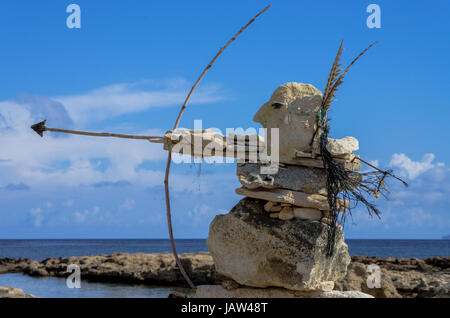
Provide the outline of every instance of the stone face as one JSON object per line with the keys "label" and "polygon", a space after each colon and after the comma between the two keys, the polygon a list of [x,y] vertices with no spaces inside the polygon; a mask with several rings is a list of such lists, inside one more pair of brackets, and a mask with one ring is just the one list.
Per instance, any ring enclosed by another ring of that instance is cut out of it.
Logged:
{"label": "stone face", "polygon": [[373,296],[357,291],[295,291],[279,288],[263,288],[265,289],[258,288],[242,287],[235,289],[229,290],[219,285],[202,285],[197,287],[196,294],[196,298],[374,298]]}
{"label": "stone face", "polygon": [[242,186],[248,189],[265,188],[269,189],[280,188],[293,190],[311,194],[322,194],[326,195],[326,174],[324,169],[306,167],[290,165],[284,167],[280,167],[277,174],[261,174],[261,167],[259,164],[247,163],[237,164],[237,175]]}
{"label": "stone face", "polygon": [[[245,196],[252,198],[288,204],[293,205],[300,207],[314,208],[324,210],[329,210],[328,200],[326,196],[318,194],[308,194],[301,192],[289,190],[282,189],[260,190],[251,190],[244,188],[239,188],[235,190],[237,194]],[[342,200],[338,202],[342,209],[345,208]],[[344,204],[348,207],[348,201]]]}
{"label": "stone face", "polygon": [[266,146],[270,150],[272,134],[270,128],[279,128],[279,149],[280,161],[284,163],[284,159],[294,158],[296,150],[310,152],[312,148],[310,144],[317,126],[317,111],[319,110],[322,99],[322,93],[312,85],[292,82],[279,86],[272,95],[269,101],[262,106],[255,115],[253,120],[259,123],[265,128],[269,128],[267,131]]}
{"label": "stone face", "polygon": [[346,137],[339,139],[335,139],[329,138],[328,140],[327,149],[333,156],[337,156],[341,155],[350,154],[358,150],[359,148],[359,144],[358,140],[354,137]]}
{"label": "stone face", "polygon": [[215,263],[217,272],[236,281],[240,284],[253,287],[281,287],[293,290],[309,290],[320,289],[322,282],[339,280],[345,276],[347,267],[350,262],[347,246],[344,242],[342,228],[338,229],[334,254],[330,259],[325,256],[328,225],[315,221],[310,222],[294,219],[287,222],[271,218],[264,210],[264,201],[246,198],[240,201],[229,214],[216,216],[211,224],[207,244]]}

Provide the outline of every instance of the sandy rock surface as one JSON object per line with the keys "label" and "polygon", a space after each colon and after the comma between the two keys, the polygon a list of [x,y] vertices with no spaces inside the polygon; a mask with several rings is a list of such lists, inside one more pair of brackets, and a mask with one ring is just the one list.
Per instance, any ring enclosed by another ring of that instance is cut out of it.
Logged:
{"label": "sandy rock surface", "polygon": [[33,295],[25,294],[22,289],[15,288],[7,286],[0,286],[0,298],[37,298]]}
{"label": "sandy rock surface", "polygon": [[236,281],[240,284],[255,287],[265,287],[274,286],[293,290],[316,289],[321,289],[321,282],[339,280],[345,277],[347,267],[350,262],[347,246],[344,241],[342,230],[338,229],[334,255],[328,259],[325,255],[328,225],[317,221],[303,221],[295,219],[284,221],[271,218],[264,209],[264,201],[244,197],[227,215],[217,215],[211,224],[207,244],[215,263],[217,272]]}

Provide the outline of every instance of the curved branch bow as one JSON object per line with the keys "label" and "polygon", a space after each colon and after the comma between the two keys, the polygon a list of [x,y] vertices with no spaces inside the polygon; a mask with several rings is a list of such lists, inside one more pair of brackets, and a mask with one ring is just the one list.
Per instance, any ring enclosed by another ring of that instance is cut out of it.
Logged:
{"label": "curved branch bow", "polygon": [[[181,263],[176,251],[175,242],[174,242],[172,225],[171,218],[170,196],[169,193],[169,178],[171,161],[172,157],[171,152],[169,149],[165,173],[165,177],[164,182],[165,192],[166,210],[170,240],[173,253],[176,263],[180,270],[183,276],[191,288],[195,288],[195,286],[190,279]],[[189,92],[181,108],[178,116],[175,123],[173,130],[177,129],[188,102],[195,89],[198,85],[206,73],[212,66],[217,59],[230,44],[249,26],[263,13],[270,8],[270,4],[262,10],[252,19],[235,34],[219,51],[210,62],[203,71]]]}

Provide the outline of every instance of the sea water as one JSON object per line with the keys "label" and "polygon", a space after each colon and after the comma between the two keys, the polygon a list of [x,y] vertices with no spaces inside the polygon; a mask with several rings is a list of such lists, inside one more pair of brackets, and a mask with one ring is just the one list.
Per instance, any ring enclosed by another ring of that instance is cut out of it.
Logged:
{"label": "sea water", "polygon": [[[62,240],[0,240],[0,258],[26,258],[36,260],[41,260],[51,257],[61,257],[109,254],[114,252],[135,253],[156,253],[171,252],[170,241],[165,239],[64,239]],[[0,274],[0,286],[10,286],[23,289],[25,293],[43,297],[131,297],[166,297],[174,290],[188,292],[188,288],[183,288],[129,284],[102,283],[90,282],[82,280],[80,288],[68,288],[65,279],[52,277],[37,278],[18,273]],[[355,255],[386,257],[426,258],[436,256],[450,257],[450,240],[357,240],[348,239],[349,253]],[[177,239],[176,243],[177,251],[181,253],[206,252],[207,248],[205,239]]]}

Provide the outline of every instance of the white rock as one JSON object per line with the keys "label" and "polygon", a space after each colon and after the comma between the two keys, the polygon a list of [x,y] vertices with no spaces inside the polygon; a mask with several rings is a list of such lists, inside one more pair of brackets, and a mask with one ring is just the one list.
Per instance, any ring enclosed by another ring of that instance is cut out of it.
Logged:
{"label": "white rock", "polygon": [[341,155],[350,154],[358,150],[359,148],[359,144],[358,140],[354,137],[345,137],[341,139],[335,139],[329,138],[328,140],[327,149],[333,156],[337,156]]}

